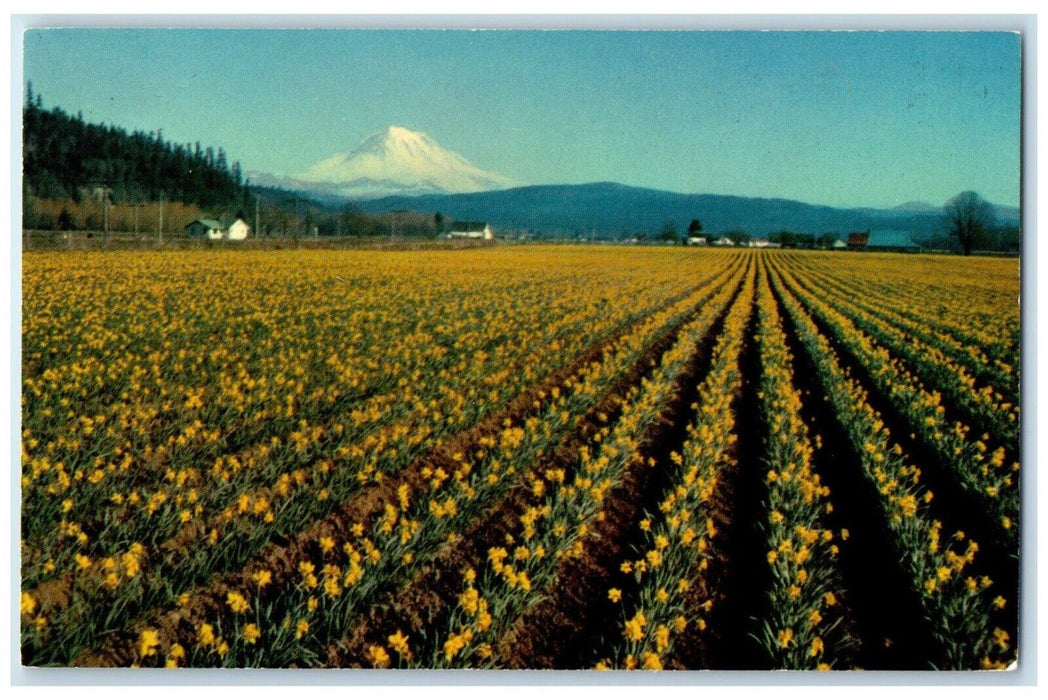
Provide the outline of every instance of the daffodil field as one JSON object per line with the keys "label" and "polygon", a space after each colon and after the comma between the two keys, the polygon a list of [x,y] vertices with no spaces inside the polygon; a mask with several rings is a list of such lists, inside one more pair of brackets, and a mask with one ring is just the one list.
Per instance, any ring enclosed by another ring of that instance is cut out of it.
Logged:
{"label": "daffodil field", "polygon": [[463,250],[362,250],[26,251],[22,259],[21,646],[23,665],[139,667],[605,669],[1002,669],[1018,659],[1018,590],[1021,535],[1019,265],[1016,259],[806,251],[597,246],[502,246]]}

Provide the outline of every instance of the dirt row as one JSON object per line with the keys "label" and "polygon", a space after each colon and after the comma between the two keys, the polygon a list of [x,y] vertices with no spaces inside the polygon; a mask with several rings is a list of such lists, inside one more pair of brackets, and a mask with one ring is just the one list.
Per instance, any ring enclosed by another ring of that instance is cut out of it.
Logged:
{"label": "dirt row", "polygon": [[766,561],[765,537],[759,525],[765,513],[768,491],[763,476],[766,470],[764,459],[767,428],[758,395],[763,368],[755,337],[758,326],[758,310],[755,296],[750,310],[739,360],[741,375],[741,389],[732,406],[737,436],[734,453],[713,495],[712,515],[718,534],[713,540],[713,556],[702,585],[693,587],[696,593],[714,601],[706,634],[700,634],[691,626],[686,632],[692,639],[685,638],[677,647],[682,667],[733,670],[765,669],[770,663],[753,634],[756,621],[762,618],[768,603],[766,592],[770,585],[770,571]]}
{"label": "dirt row", "polygon": [[[704,630],[691,625],[676,641],[667,669],[762,670],[771,666],[756,636],[767,609],[770,579],[762,521],[767,516],[766,451],[767,428],[759,396],[763,367],[755,336],[758,330],[757,299],[740,299],[741,281],[694,351],[658,421],[644,435],[640,450],[645,464],[627,470],[624,480],[604,496],[604,520],[594,523],[583,555],[562,561],[553,584],[517,619],[495,650],[498,667],[524,669],[590,669],[621,634],[621,605],[608,600],[607,589],[620,588],[625,602],[636,596],[637,583],[618,566],[636,555],[645,541],[636,525],[645,513],[655,512],[670,486],[669,454],[680,451],[697,408],[698,388],[709,371],[712,353],[733,303],[750,304],[740,357],[741,388],[733,403],[737,441],[712,498],[712,515],[716,528],[709,567],[691,583],[693,610],[706,600],[714,602]],[[801,415],[813,438],[813,470],[830,489],[831,510],[823,524],[834,532],[849,531],[837,559],[845,616],[842,633],[857,642],[838,666],[878,670],[928,669],[941,660],[920,603],[881,511],[879,491],[863,474],[860,457],[827,395],[827,387],[778,291],[773,292],[793,362],[793,381],[803,397]],[[452,437],[445,445],[411,464],[400,477],[364,487],[360,495],[295,536],[276,541],[240,571],[216,575],[183,609],[154,611],[138,619],[160,629],[165,638],[180,636],[221,606],[227,591],[247,585],[252,571],[269,568],[277,582],[294,574],[292,567],[304,554],[318,557],[317,540],[323,535],[347,531],[353,522],[368,522],[405,482],[416,492],[426,491],[422,468],[456,469],[453,453],[473,451],[481,439],[497,435],[507,418],[518,424],[534,411],[533,401],[595,360],[632,326],[623,327],[569,364],[511,401],[502,411]],[[524,488],[511,488],[462,534],[462,539],[417,568],[414,577],[387,589],[340,640],[333,639],[320,656],[325,667],[369,667],[368,646],[384,643],[393,630],[444,630],[463,586],[462,571],[485,567],[487,550],[518,529],[529,500]],[[841,345],[818,317],[810,314],[848,374],[866,390],[870,401],[935,496],[928,509],[946,533],[962,529],[982,546],[974,568],[990,576],[1010,604],[993,621],[1017,640],[1018,559],[1004,546],[976,500],[960,487],[951,467],[911,432],[907,421],[875,386],[866,368]],[[626,393],[649,375],[679,338],[680,331],[716,293],[718,284],[737,275],[740,261],[713,283],[689,291],[709,291],[690,312],[666,329],[596,402],[538,468],[573,470],[581,446],[596,447],[595,435],[620,417]],[[100,652],[80,656],[78,665],[124,665],[140,624],[112,637]],[[785,281],[764,255],[747,258]]]}
{"label": "dirt row", "polygon": [[[863,287],[860,282],[833,278],[823,270],[812,265],[809,259],[805,265],[799,259],[789,261],[799,263],[793,269],[795,275],[802,273],[811,285],[816,284],[820,287],[820,294],[844,295],[853,308],[876,317],[886,323],[892,323],[892,313],[899,314],[905,326],[912,327],[918,323],[896,309],[889,312],[878,305],[888,303],[883,299],[878,300],[875,295],[871,295],[868,287]],[[1008,400],[1017,403],[1019,386],[1018,377],[1011,377],[1002,372],[988,361],[983,362],[961,351],[943,349],[944,354],[961,364],[975,378],[977,387],[991,386]],[[923,336],[937,336],[966,346],[970,341],[958,339],[950,333],[949,327],[933,322],[925,324]],[[976,349],[989,358],[986,348],[975,344]]]}
{"label": "dirt row", "polygon": [[[934,447],[921,438],[922,433],[898,410],[888,395],[879,389],[871,376],[868,368],[846,347],[839,341],[826,323],[809,309],[809,315],[822,335],[830,344],[839,361],[853,379],[859,382],[867,393],[870,405],[881,415],[893,438],[921,469],[921,479],[934,494],[942,509],[944,529],[960,529],[993,551],[1013,559],[1017,558],[1018,553],[1008,551],[1012,548],[1007,542],[1007,537],[1000,524],[991,518],[979,496],[964,488],[954,472],[954,465],[943,459]],[[948,421],[960,420],[960,416],[951,416],[952,406],[944,406]],[[1009,447],[1009,454],[1015,450]]]}
{"label": "dirt row", "polygon": [[739,299],[742,282],[697,346],[683,372],[676,380],[671,399],[661,413],[659,419],[642,437],[639,463],[627,472],[623,481],[609,492],[603,504],[604,520],[596,523],[594,540],[588,543],[583,556],[566,560],[558,574],[556,587],[548,593],[550,597],[523,616],[501,645],[506,666],[512,668],[587,669],[600,661],[607,642],[621,636],[621,604],[610,601],[607,594],[610,588],[619,588],[626,603],[635,597],[636,581],[632,575],[622,573],[619,567],[623,560],[636,558],[644,548],[643,532],[636,526],[645,513],[657,512],[659,504],[672,486],[671,452],[681,453],[687,437],[687,428],[694,420],[699,387],[709,371],[714,348],[721,334],[728,312]]}
{"label": "dirt row", "polygon": [[[210,613],[221,608],[227,591],[250,586],[252,572],[263,569],[270,570],[275,582],[293,575],[294,564],[305,554],[316,554],[317,540],[328,533],[348,532],[354,522],[366,522],[382,509],[386,502],[396,500],[397,487],[407,483],[414,493],[424,489],[426,478],[421,475],[426,467],[453,472],[457,465],[452,454],[473,451],[482,439],[497,436],[507,419],[518,424],[533,411],[533,403],[592,362],[599,361],[605,351],[639,322],[639,318],[613,332],[578,356],[569,364],[514,398],[500,411],[454,436],[439,447],[408,466],[400,477],[366,485],[352,500],[341,504],[328,516],[290,537],[274,537],[269,546],[238,571],[217,574],[207,583],[191,592],[189,604],[174,610],[155,610],[139,617],[140,622],[107,639],[101,649],[82,653],[73,661],[77,666],[124,666],[131,660],[126,656],[139,628],[148,623],[165,638],[174,638],[182,631],[193,629],[196,622],[205,620]],[[714,284],[700,284],[681,295],[668,300],[660,309],[704,288],[714,288]],[[329,649],[328,656],[338,655]],[[673,330],[678,330],[683,320]]]}
{"label": "dirt row", "polygon": [[848,530],[849,538],[842,546],[838,560],[852,634],[858,641],[854,662],[857,667],[873,670],[886,669],[900,670],[926,668],[930,653],[930,633],[923,624],[919,597],[899,563],[900,555],[880,510],[878,489],[862,474],[861,459],[829,398],[819,370],[800,340],[795,323],[783,305],[781,296],[775,291],[774,296],[782,318],[788,349],[793,357],[795,386],[803,397],[801,415],[813,434],[820,437],[811,462],[813,470],[830,490],[833,512],[826,515],[826,526],[837,532]]}
{"label": "dirt row", "polygon": [[[900,564],[902,557],[880,512],[878,489],[862,474],[859,457],[828,398],[817,368],[797,336],[797,329],[776,292],[795,366],[795,380],[804,397],[802,414],[815,433],[821,437],[822,448],[816,450],[813,467],[830,489],[835,511],[828,516],[828,524],[833,530],[847,529],[851,535],[846,546],[842,546],[839,560],[860,650],[854,663],[866,669],[926,669],[939,662],[939,653],[932,641],[930,630],[922,618],[920,598]],[[826,338],[846,373],[867,392],[868,401],[911,461],[921,469],[921,481],[935,496],[928,506],[931,517],[942,522],[944,534],[960,530],[983,546],[974,564],[979,572],[990,576],[1009,601],[1018,600],[1018,562],[998,540],[996,529],[971,494],[961,488],[951,466],[911,434],[909,423],[874,384],[867,369],[833,335],[817,316],[809,314],[821,335]],[[1015,605],[997,613],[995,622],[1014,637],[1018,623]]]}
{"label": "dirt row", "polygon": [[[1018,444],[994,434],[996,431],[985,415],[981,415],[959,402],[944,401],[942,405],[947,423],[959,422],[971,428],[973,435],[986,434],[989,438],[985,441],[990,452],[999,447],[1005,448],[1005,462],[1009,464],[1019,459],[1017,452]],[[911,361],[893,352],[889,346],[868,333],[873,342],[891,353],[896,362],[913,376],[920,377],[920,373]],[[833,291],[819,288],[813,281],[804,279],[794,273],[794,279],[799,287],[807,294],[824,298]],[[851,315],[860,308],[844,302],[839,310],[843,315],[853,321]],[[821,331],[833,341],[824,323],[812,314]],[[921,381],[929,391],[940,391],[938,386],[921,378]],[[948,394],[948,390],[942,389],[943,393]],[[867,377],[868,372],[863,368]]]}
{"label": "dirt row", "polygon": [[[600,558],[612,561],[617,569],[622,549],[619,536],[632,521],[630,517],[640,503],[628,486],[620,485],[605,497],[606,521],[595,524],[597,545],[586,549],[587,554],[561,565],[555,590],[546,592],[552,597],[520,618],[496,650],[501,666],[512,668],[582,668],[588,665],[576,656],[586,648],[587,621],[601,620],[600,609],[608,591],[594,588],[596,577],[589,571],[595,567],[593,550],[601,550]],[[367,618],[329,658],[330,667],[365,666],[367,646],[384,642],[384,635],[395,629],[443,629],[462,587],[462,570],[484,568],[488,548],[504,543],[505,534],[516,531],[527,502],[527,494],[518,489],[488,509],[486,517],[479,519],[464,536],[461,544],[442,553],[410,584],[374,607]],[[594,437],[604,426],[614,424],[621,413],[623,397],[659,365],[662,355],[676,343],[681,329],[697,312],[701,303],[689,317],[673,328],[649,348],[594,405],[538,470],[564,469],[570,482],[581,446],[595,447]],[[714,323],[702,345],[712,347],[730,303]],[[653,435],[649,443],[658,444],[658,438]],[[664,417],[660,427],[672,423]]]}

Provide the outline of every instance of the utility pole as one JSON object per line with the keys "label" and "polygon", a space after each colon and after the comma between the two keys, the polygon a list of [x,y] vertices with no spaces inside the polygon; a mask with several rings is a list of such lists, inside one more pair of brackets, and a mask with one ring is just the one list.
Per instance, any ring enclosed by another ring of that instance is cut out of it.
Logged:
{"label": "utility pole", "polygon": [[110,233],[109,208],[110,188],[107,181],[102,181],[102,192],[103,218],[103,227],[105,235],[105,243],[107,248],[109,247],[111,238]]}
{"label": "utility pole", "polygon": [[255,219],[255,234],[256,238],[261,236],[260,224],[259,211],[259,196],[260,195],[256,194]]}

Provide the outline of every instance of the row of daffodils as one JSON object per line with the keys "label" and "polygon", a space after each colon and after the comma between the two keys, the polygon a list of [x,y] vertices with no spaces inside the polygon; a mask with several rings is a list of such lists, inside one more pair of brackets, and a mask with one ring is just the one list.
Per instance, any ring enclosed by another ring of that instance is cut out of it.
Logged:
{"label": "row of daffodils", "polygon": [[[1005,260],[990,260],[982,278],[931,257],[701,249],[536,246],[450,251],[286,251],[28,252],[24,258],[21,514],[21,651],[24,664],[198,667],[318,667],[344,662],[378,668],[505,667],[518,663],[511,641],[542,602],[557,599],[571,565],[599,551],[611,500],[649,483],[616,569],[595,584],[610,615],[589,638],[603,643],[579,656],[598,669],[680,669],[687,650],[715,622],[716,569],[733,546],[714,523],[732,517],[726,482],[740,470],[760,470],[763,583],[748,635],[763,649],[760,668],[823,669],[849,668],[863,641],[850,636],[848,580],[837,564],[849,535],[827,525],[834,495],[827,489],[792,347],[809,365],[861,463],[851,466],[880,493],[879,518],[890,532],[938,650],[928,664],[952,668],[1000,667],[1014,657],[1012,639],[997,623],[1015,604],[985,572],[980,547],[1003,547],[1016,559],[1019,526],[1018,313],[1007,300],[1018,287]],[[993,515],[991,540],[944,532],[917,459],[933,459]],[[413,616],[410,603],[438,571],[444,578],[439,615]],[[900,443],[873,406],[890,405],[912,436]],[[739,452],[739,436],[762,425],[756,458]],[[667,412],[687,381],[697,399],[683,414]],[[652,450],[652,435],[677,435],[675,444]],[[741,405],[758,406],[759,416],[739,416]],[[448,561],[473,561],[459,570],[442,570]],[[506,523],[496,540],[484,523]]]}
{"label": "row of daffodils", "polygon": [[975,561],[980,546],[960,531],[944,535],[941,522],[931,517],[928,510],[935,494],[922,485],[920,468],[908,462],[906,454],[894,440],[877,412],[869,405],[867,391],[843,370],[827,338],[821,335],[815,322],[796,296],[797,288],[790,289],[784,282],[785,276],[778,269],[772,283],[798,330],[798,336],[819,369],[821,382],[860,458],[861,468],[880,493],[882,516],[893,537],[912,586],[919,593],[925,620],[937,645],[937,666],[957,669],[1001,666],[1009,651],[1009,634],[991,623],[992,609],[1007,606],[1008,600],[992,589],[993,579],[980,573]]}

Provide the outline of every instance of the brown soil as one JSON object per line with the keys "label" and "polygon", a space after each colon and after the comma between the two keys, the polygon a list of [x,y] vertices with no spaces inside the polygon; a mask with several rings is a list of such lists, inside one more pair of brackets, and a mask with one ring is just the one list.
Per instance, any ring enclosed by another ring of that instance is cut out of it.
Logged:
{"label": "brown soil", "polygon": [[654,512],[671,484],[670,453],[680,452],[695,414],[699,386],[709,370],[712,350],[721,333],[726,315],[742,289],[740,283],[698,346],[681,375],[677,378],[671,399],[656,422],[645,433],[640,448],[642,459],[628,470],[622,482],[608,493],[603,504],[604,519],[594,524],[594,538],[588,542],[582,556],[568,559],[559,568],[555,587],[547,592],[548,598],[523,615],[499,645],[501,664],[509,668],[530,669],[538,668],[575,669],[592,668],[600,659],[600,650],[608,647],[606,642],[620,636],[620,610],[623,603],[614,603],[606,596],[609,588],[619,588],[627,602],[636,596],[636,582],[632,575],[623,574],[618,568],[624,559],[636,557],[642,546],[642,533],[636,525],[646,512]]}
{"label": "brown soil", "polygon": [[[997,523],[990,520],[980,498],[961,486],[952,465],[944,461],[934,449],[924,441],[886,395],[877,388],[868,371],[833,335],[824,322],[811,314],[819,331],[829,342],[843,368],[867,393],[867,400],[884,422],[894,441],[900,445],[911,462],[921,469],[921,482],[935,497],[927,506],[930,517],[943,523],[943,536],[960,530],[981,546],[973,567],[979,575],[987,575],[995,582],[994,589],[1014,604],[993,612],[993,623],[1016,639],[1018,625],[1019,575],[1018,552],[1009,544]],[[873,653],[865,668],[907,668],[912,659],[919,659],[920,668],[928,668],[928,663],[938,663],[939,657],[930,641],[905,623],[905,619],[917,616],[912,604],[900,610],[879,610],[885,599],[875,588],[868,593],[869,603],[855,602],[855,607],[869,617],[873,625],[883,625],[896,616],[903,618],[894,634],[887,630],[873,635],[866,644],[883,647],[883,653]],[[870,509],[876,505],[877,491],[863,481],[852,486],[856,477],[839,484],[831,483],[841,466],[825,469],[824,479],[835,494],[851,494],[853,489],[868,491],[862,498]],[[889,570],[873,563],[864,563],[856,574],[856,587],[884,581]],[[858,460],[832,454],[827,459],[828,466],[854,464],[858,472]],[[825,396],[810,378],[807,386],[814,396]],[[899,561],[898,556],[885,553],[883,557],[884,566]],[[851,507],[837,508],[837,515],[842,518]],[[855,543],[850,550],[862,552],[865,548]],[[831,424],[829,415],[821,419],[822,425]],[[878,537],[887,538],[886,526],[882,524],[883,533]],[[844,455],[849,454],[843,446],[838,448]],[[853,524],[861,529],[865,523],[857,522]],[[843,525],[854,535],[854,527]],[[890,647],[885,647],[885,639],[890,641]]]}
{"label": "brown soil", "polygon": [[740,356],[741,388],[733,403],[737,439],[732,457],[720,476],[712,498],[711,515],[718,533],[714,539],[710,566],[693,588],[696,601],[709,600],[714,602],[704,631],[690,625],[674,649],[678,667],[748,670],[769,668],[766,655],[751,635],[766,606],[765,592],[768,587],[768,569],[765,558],[765,538],[759,524],[765,511],[767,491],[763,477],[765,470],[763,461],[766,430],[758,394],[762,372],[758,348],[754,339],[757,326],[757,306],[753,301]]}
{"label": "brown soil", "polygon": [[838,562],[844,588],[843,598],[850,613],[849,626],[858,643],[853,662],[857,667],[872,670],[906,670],[927,669],[935,654],[929,628],[923,618],[920,598],[907,573],[900,565],[901,557],[881,510],[879,491],[863,474],[858,453],[827,395],[814,361],[798,338],[796,326],[782,304],[781,297],[776,293],[790,350],[794,357],[795,381],[805,399],[801,413],[813,432],[821,437],[822,447],[814,454],[813,469],[830,489],[834,510],[826,519],[827,526],[837,531],[848,529],[850,539],[842,543]]}
{"label": "brown soil", "polygon": [[[502,501],[491,506],[486,517],[480,519],[466,532],[460,545],[444,551],[409,584],[386,603],[375,606],[366,618],[339,647],[339,651],[328,659],[327,665],[338,667],[363,666],[367,645],[383,643],[382,634],[395,629],[442,629],[462,588],[462,571],[468,568],[480,569],[484,564],[488,548],[503,543],[506,534],[516,530],[528,501],[523,491],[514,490]],[[658,364],[662,356],[676,341],[680,330],[708,300],[708,295],[690,313],[650,346],[588,412],[539,469],[560,468],[570,473],[576,463],[579,448],[584,445],[593,446],[593,438],[604,426],[617,420],[622,408],[622,397]],[[512,658],[504,665],[522,668],[551,668],[556,666],[539,659],[529,659],[529,665],[518,665],[519,659]],[[513,639],[512,646],[526,648],[529,644],[513,631],[499,646],[504,651]],[[609,516],[601,526],[623,518],[616,509],[605,509]],[[619,487],[606,501],[615,501]],[[625,498],[624,505],[636,503]]]}
{"label": "brown soil", "polygon": [[[195,625],[223,606],[226,593],[231,590],[254,587],[250,577],[256,570],[267,569],[272,573],[273,583],[268,590],[278,590],[279,582],[294,576],[293,563],[317,547],[316,542],[321,536],[348,531],[354,522],[365,522],[381,510],[386,501],[396,501],[396,491],[400,484],[408,484],[414,493],[422,489],[424,478],[421,474],[425,466],[454,471],[457,462],[451,458],[454,453],[475,450],[481,439],[497,435],[507,419],[519,423],[533,411],[533,402],[592,362],[598,361],[606,349],[635,325],[636,321],[618,329],[577,357],[569,364],[511,400],[502,410],[454,436],[439,447],[407,467],[399,478],[387,478],[381,484],[370,483],[350,501],[339,505],[331,515],[309,526],[286,542],[274,542],[239,571],[215,574],[210,582],[191,592],[191,603],[186,607],[174,610],[156,610],[140,617],[141,622],[109,637],[99,650],[81,652],[73,661],[73,665],[88,666],[126,665],[130,660],[127,655],[139,628],[146,624],[159,630],[162,638],[169,639],[190,634]],[[430,598],[447,585],[446,577],[432,593],[416,593],[420,601]],[[663,308],[700,289],[701,285],[666,301]],[[423,578],[436,568],[427,567],[423,572]],[[655,345],[662,347],[665,337]]]}

